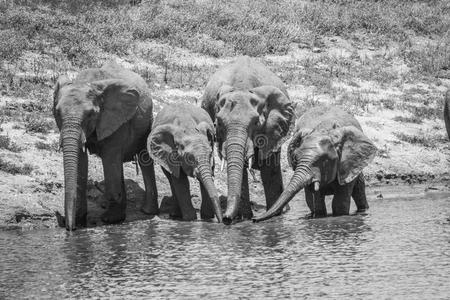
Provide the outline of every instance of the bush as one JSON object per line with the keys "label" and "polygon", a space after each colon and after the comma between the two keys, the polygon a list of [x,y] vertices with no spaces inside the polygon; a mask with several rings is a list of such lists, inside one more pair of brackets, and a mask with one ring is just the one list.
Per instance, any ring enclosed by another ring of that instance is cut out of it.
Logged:
{"label": "bush", "polygon": [[9,136],[5,135],[0,135],[0,148],[8,150],[12,152],[21,152],[23,149],[16,144],[12,141],[11,140]]}
{"label": "bush", "polygon": [[22,175],[30,175],[34,168],[33,166],[27,163],[21,166],[4,160],[0,157],[0,170],[13,175],[21,174]]}
{"label": "bush", "polygon": [[25,124],[25,128],[27,132],[42,133],[48,133],[54,126],[53,127],[53,122],[46,119],[40,116],[37,116],[29,114],[25,116],[24,120]]}

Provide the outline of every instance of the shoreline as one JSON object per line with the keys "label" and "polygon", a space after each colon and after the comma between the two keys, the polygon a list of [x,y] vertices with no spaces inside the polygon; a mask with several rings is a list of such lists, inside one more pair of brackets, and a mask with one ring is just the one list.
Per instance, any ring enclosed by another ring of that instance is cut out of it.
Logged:
{"label": "shoreline", "polygon": [[[437,175],[431,174],[423,174],[411,173],[409,174],[384,174],[384,177],[379,174],[374,174],[366,175],[366,194],[369,201],[375,201],[383,199],[390,199],[398,197],[425,196],[429,194],[446,194],[450,193],[450,174],[446,173]],[[2,220],[0,223],[0,231],[27,231],[59,228],[58,223],[58,210],[52,211],[39,212],[31,207],[22,207],[16,209],[15,213],[10,216],[9,220]],[[128,198],[127,219],[124,223],[151,219],[155,217],[146,215],[140,212],[135,205],[140,200],[135,198],[135,194],[144,192],[137,183],[130,180],[126,180],[127,190],[127,196],[130,190],[132,195]],[[89,181],[88,190],[88,204],[91,208],[94,202],[98,202],[98,195],[101,191],[98,187],[101,183]],[[168,193],[163,192],[164,196],[160,197],[161,213],[157,217],[164,219],[169,219],[168,212],[170,208]],[[250,196],[254,212],[265,209],[264,200],[259,198],[255,200],[258,196],[253,192]],[[198,195],[192,190],[192,202],[198,213],[201,201]],[[95,209],[88,212],[88,223],[94,218],[99,219],[100,209]],[[301,190],[297,195],[295,201],[304,201],[304,197]],[[94,224],[90,223],[87,228],[103,226],[110,226],[106,224]],[[222,203],[226,204],[226,196],[221,196]],[[255,188],[258,183],[254,182],[248,183]],[[327,200],[331,200],[331,196],[327,196]],[[181,222],[177,220],[172,220],[175,222]],[[354,207],[353,203],[351,211]]]}

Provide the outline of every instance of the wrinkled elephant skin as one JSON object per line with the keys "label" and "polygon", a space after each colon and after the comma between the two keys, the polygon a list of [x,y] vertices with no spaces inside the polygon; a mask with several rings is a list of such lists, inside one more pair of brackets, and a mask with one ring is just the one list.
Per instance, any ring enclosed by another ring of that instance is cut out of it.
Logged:
{"label": "wrinkled elephant skin", "polygon": [[254,218],[255,222],[266,220],[278,214],[281,210],[301,189],[305,189],[306,201],[313,217],[326,217],[325,195],[334,195],[332,202],[333,215],[349,215],[350,200],[352,196],[359,211],[365,211],[368,207],[365,192],[364,178],[362,171],[373,159],[376,153],[376,146],[363,134],[360,124],[353,116],[339,108],[330,106],[326,107],[319,106],[311,109],[304,113],[296,122],[294,134],[288,147],[288,161],[295,172],[286,188],[274,205],[266,212]]}
{"label": "wrinkled elephant skin", "polygon": [[151,130],[152,118],[152,101],[145,81],[137,74],[114,64],[108,64],[101,68],[84,70],[72,81],[65,77],[59,78],[54,90],[54,100],[53,113],[57,124],[60,130],[60,140],[63,151],[63,158],[65,187],[65,225],[67,230],[73,230],[81,226],[85,226],[87,213],[86,187],[88,164],[86,149],[91,153],[96,154],[101,158],[103,166],[105,183],[105,195],[109,202],[109,206],[101,219],[106,223],[117,223],[125,220],[126,198],[123,171],[123,162],[130,161],[137,155],[144,179],[146,194],[142,211],[151,214],[158,214],[157,193],[153,163],[146,150],[146,139]]}

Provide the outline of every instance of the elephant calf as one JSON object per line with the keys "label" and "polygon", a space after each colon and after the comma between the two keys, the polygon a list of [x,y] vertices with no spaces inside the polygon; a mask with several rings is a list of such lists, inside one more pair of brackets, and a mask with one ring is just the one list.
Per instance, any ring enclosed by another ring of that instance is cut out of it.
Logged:
{"label": "elephant calf", "polygon": [[101,157],[105,181],[105,195],[109,202],[108,210],[102,215],[102,220],[107,223],[116,223],[125,220],[126,196],[123,171],[123,162],[130,161],[138,154],[144,180],[146,192],[143,211],[150,214],[158,214],[157,195],[153,162],[148,155],[145,145],[145,141],[151,129],[152,119],[152,103],[146,82],[137,74],[114,64],[109,64],[99,68],[83,70],[72,82],[63,76],[58,81],[55,87],[53,112],[57,125],[61,131],[60,140],[63,151],[65,190],[65,225],[67,230],[73,230],[78,226],[85,226],[87,222],[87,203],[86,199],[88,160],[86,149]]}
{"label": "elephant calf", "polygon": [[272,207],[266,212],[253,219],[256,222],[268,219],[280,213],[282,209],[301,189],[305,188],[306,202],[311,211],[313,217],[322,217],[327,216],[325,201],[325,195],[334,195],[332,202],[333,215],[349,215],[350,197],[353,197],[359,212],[369,208],[366,200],[364,178],[361,170],[373,160],[376,153],[376,147],[363,133],[360,125],[354,117],[338,107],[328,107],[316,107],[311,109],[298,119],[296,123],[295,133],[288,147],[288,159],[291,166],[294,170],[294,175],[286,188]]}
{"label": "elephant calf", "polygon": [[182,219],[187,221],[196,219],[196,212],[191,203],[189,181],[187,176],[196,177],[200,182],[202,200],[201,209],[201,218],[213,218],[215,214],[219,222],[222,222],[222,215],[218,193],[214,184],[212,175],[214,138],[214,126],[208,114],[203,109],[189,104],[181,103],[166,107],[156,116],[151,133],[147,141],[147,149],[153,159],[161,165],[164,173],[169,181],[174,200],[177,201]]}

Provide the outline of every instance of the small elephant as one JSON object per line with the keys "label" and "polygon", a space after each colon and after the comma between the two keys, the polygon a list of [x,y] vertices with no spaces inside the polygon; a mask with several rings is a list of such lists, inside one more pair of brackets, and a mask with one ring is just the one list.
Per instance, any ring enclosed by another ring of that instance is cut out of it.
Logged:
{"label": "small elephant", "polygon": [[173,196],[177,202],[181,213],[182,219],[188,221],[196,219],[196,212],[191,203],[190,190],[188,176],[197,178],[200,183],[202,201],[200,214],[203,219],[213,218],[215,213],[218,221],[222,223],[222,213],[218,193],[213,180],[214,152],[214,126],[208,114],[202,108],[189,104],[181,103],[168,106],[158,113],[153,124],[152,131],[148,138],[147,145],[148,152],[153,159],[162,166],[163,171],[169,181]]}
{"label": "small elephant", "polygon": [[[216,131],[219,149],[219,156],[225,158],[227,162],[227,175],[228,187],[227,208],[222,221],[229,226],[236,217],[249,219],[253,216],[250,204],[249,195],[247,167],[260,170],[265,193],[267,209],[271,206],[281,194],[283,189],[280,161],[280,146],[287,138],[294,116],[294,109],[285,86],[281,80],[264,65],[248,57],[241,57],[221,68],[211,77],[206,87],[201,106],[205,109],[216,123]],[[253,162],[246,163],[253,157]]]}
{"label": "small elephant", "polygon": [[350,207],[350,196],[355,200],[358,211],[365,211],[369,207],[366,199],[364,178],[361,170],[373,160],[377,150],[373,143],[363,134],[361,126],[353,116],[338,107],[329,106],[327,107],[315,107],[307,111],[296,121],[295,133],[288,147],[288,159],[294,173],[288,185],[274,205],[269,210],[253,219],[256,222],[268,219],[280,213],[282,209],[301,189],[305,188],[306,201],[313,217],[326,217],[325,195],[334,195],[332,202],[333,215],[348,215]]}
{"label": "small elephant", "polygon": [[123,171],[123,162],[131,161],[138,154],[144,180],[146,193],[142,210],[149,214],[158,214],[157,193],[153,163],[146,149],[146,139],[151,130],[152,118],[152,102],[146,82],[137,74],[114,64],[108,64],[100,68],[88,69],[80,72],[74,80],[70,82],[64,75],[59,79],[54,90],[54,101],[53,112],[57,125],[60,130],[60,141],[63,151],[63,156],[65,187],[65,225],[67,230],[75,230],[77,226],[86,226],[87,220],[87,203],[86,196],[87,182],[88,160],[86,149],[91,153],[98,155],[102,160],[105,182],[105,195],[109,203],[109,207],[102,216],[102,220],[106,223],[117,223],[125,220],[126,202],[126,194]]}
{"label": "small elephant", "polygon": [[446,128],[447,133],[450,140],[450,90],[446,92],[444,106],[444,120]]}

